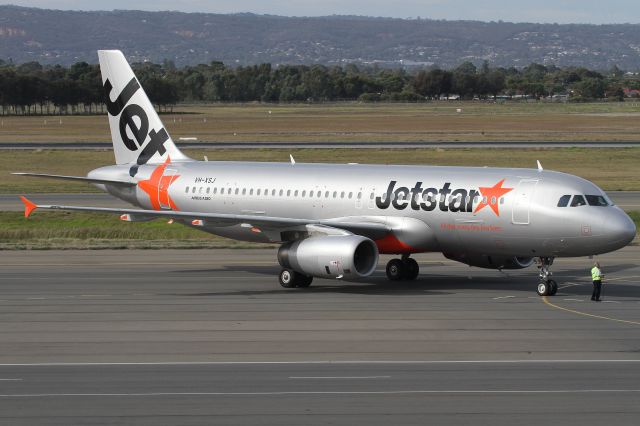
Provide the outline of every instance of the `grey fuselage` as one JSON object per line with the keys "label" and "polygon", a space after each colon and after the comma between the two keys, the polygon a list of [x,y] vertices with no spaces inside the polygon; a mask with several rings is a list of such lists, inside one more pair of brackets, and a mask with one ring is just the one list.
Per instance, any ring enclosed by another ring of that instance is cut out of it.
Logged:
{"label": "grey fuselage", "polygon": [[[147,209],[177,209],[183,211],[254,215],[315,220],[340,218],[386,223],[394,232],[394,238],[376,241],[381,253],[406,253],[432,251],[447,253],[469,253],[529,257],[584,256],[612,251],[627,245],[635,236],[635,225],[619,207],[589,205],[558,207],[559,199],[565,195],[594,195],[607,197],[602,190],[587,180],[560,172],[531,169],[463,167],[241,162],[209,162],[187,161],[168,164],[161,172],[165,182],[157,182],[158,194],[156,200],[139,185],[126,189],[100,186],[122,199]],[[108,166],[92,171],[88,177],[135,181],[158,180],[158,164],[140,166],[133,176],[128,166]],[[204,227],[205,231],[240,240],[266,242],[283,241],[278,233],[254,233],[247,224],[224,227]]]}

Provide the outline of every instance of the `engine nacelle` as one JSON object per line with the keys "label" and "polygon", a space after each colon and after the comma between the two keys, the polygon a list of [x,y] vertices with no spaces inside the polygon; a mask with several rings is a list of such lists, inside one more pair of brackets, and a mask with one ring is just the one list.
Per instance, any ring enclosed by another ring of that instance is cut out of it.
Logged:
{"label": "engine nacelle", "polygon": [[443,253],[446,258],[472,266],[490,269],[521,269],[526,268],[532,265],[535,259],[528,257],[509,256],[499,255],[495,256],[479,254],[459,254]]}
{"label": "engine nacelle", "polygon": [[377,246],[371,239],[356,235],[330,235],[324,236],[312,237],[283,244],[278,251],[278,261],[283,268],[288,268],[307,275],[323,278],[355,278],[366,277],[372,274],[377,265],[379,256]]}

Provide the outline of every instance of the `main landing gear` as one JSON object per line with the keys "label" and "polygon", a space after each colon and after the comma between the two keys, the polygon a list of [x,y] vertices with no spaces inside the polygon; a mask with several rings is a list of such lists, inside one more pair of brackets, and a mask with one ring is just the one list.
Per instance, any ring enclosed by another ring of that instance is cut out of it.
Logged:
{"label": "main landing gear", "polygon": [[551,279],[552,273],[549,268],[553,263],[554,257],[541,257],[537,260],[539,271],[540,282],[538,283],[537,290],[538,295],[543,296],[552,296],[556,294],[558,289],[557,281]]}
{"label": "main landing gear", "polygon": [[279,275],[279,281],[281,286],[285,288],[305,288],[310,286],[313,280],[313,276],[308,276],[290,269],[283,269]]}
{"label": "main landing gear", "polygon": [[409,257],[409,255],[404,255],[399,259],[393,259],[388,262],[386,268],[386,274],[389,280],[393,281],[406,280],[415,280],[419,273],[419,266],[415,259]]}

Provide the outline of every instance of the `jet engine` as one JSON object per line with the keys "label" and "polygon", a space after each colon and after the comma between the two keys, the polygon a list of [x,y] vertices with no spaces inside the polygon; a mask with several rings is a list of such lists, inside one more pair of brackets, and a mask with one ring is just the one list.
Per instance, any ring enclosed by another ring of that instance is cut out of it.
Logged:
{"label": "jet engine", "polygon": [[521,269],[526,268],[532,265],[535,260],[531,257],[525,257],[513,256],[474,254],[465,253],[461,254],[443,253],[446,258],[472,266],[490,269]]}
{"label": "jet engine", "polygon": [[358,278],[370,276],[377,266],[379,254],[377,247],[371,239],[356,235],[329,235],[312,237],[283,244],[278,251],[278,260],[281,266],[307,275],[324,278]]}

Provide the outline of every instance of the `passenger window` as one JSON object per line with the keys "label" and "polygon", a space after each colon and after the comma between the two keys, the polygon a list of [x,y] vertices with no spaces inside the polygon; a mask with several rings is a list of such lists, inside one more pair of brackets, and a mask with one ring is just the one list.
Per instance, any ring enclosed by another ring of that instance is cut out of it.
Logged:
{"label": "passenger window", "polygon": [[571,197],[571,195],[563,195],[559,200],[557,206],[560,207],[567,207],[568,204]]}
{"label": "passenger window", "polygon": [[314,195],[314,191],[310,191],[309,196],[309,197],[313,197]]}
{"label": "passenger window", "polygon": [[334,191],[333,194],[333,198],[337,198],[337,191]]}
{"label": "passenger window", "polygon": [[242,193],[242,195],[246,195],[246,188],[243,188]]}
{"label": "passenger window", "polygon": [[213,190],[213,194],[216,194],[217,192],[217,187],[214,187]]}
{"label": "passenger window", "polygon": [[211,190],[211,188],[209,187],[206,188],[206,193],[209,194]]}
{"label": "passenger window", "polygon": [[359,199],[363,198],[362,197],[362,193],[360,192],[358,192],[357,197]]}
{"label": "passenger window", "polygon": [[195,194],[196,190],[196,187],[193,187],[192,189],[192,193]]}
{"label": "passenger window", "polygon": [[325,194],[325,198],[329,198],[329,191],[326,191]]}
{"label": "passenger window", "polygon": [[302,197],[304,198],[306,195],[306,191],[303,190],[301,194]]}
{"label": "passenger window", "polygon": [[353,194],[352,192],[349,192],[348,197],[350,200],[352,198]]}
{"label": "passenger window", "polygon": [[251,188],[249,192],[249,195],[253,195],[253,188]]}
{"label": "passenger window", "polygon": [[587,204],[583,196],[581,195],[574,195],[572,200],[571,203],[571,207],[582,206]]}
{"label": "passenger window", "polygon": [[[261,189],[257,189],[257,195],[259,196],[261,193]],[[266,195],[266,190],[265,193]]]}
{"label": "passenger window", "polygon": [[237,196],[239,193],[239,188],[236,188],[235,193]]}
{"label": "passenger window", "polygon": [[294,192],[294,196],[297,197],[298,195],[298,190],[295,190]]}
{"label": "passenger window", "polygon": [[188,193],[189,191],[189,186],[186,186],[185,189],[185,193]]}

